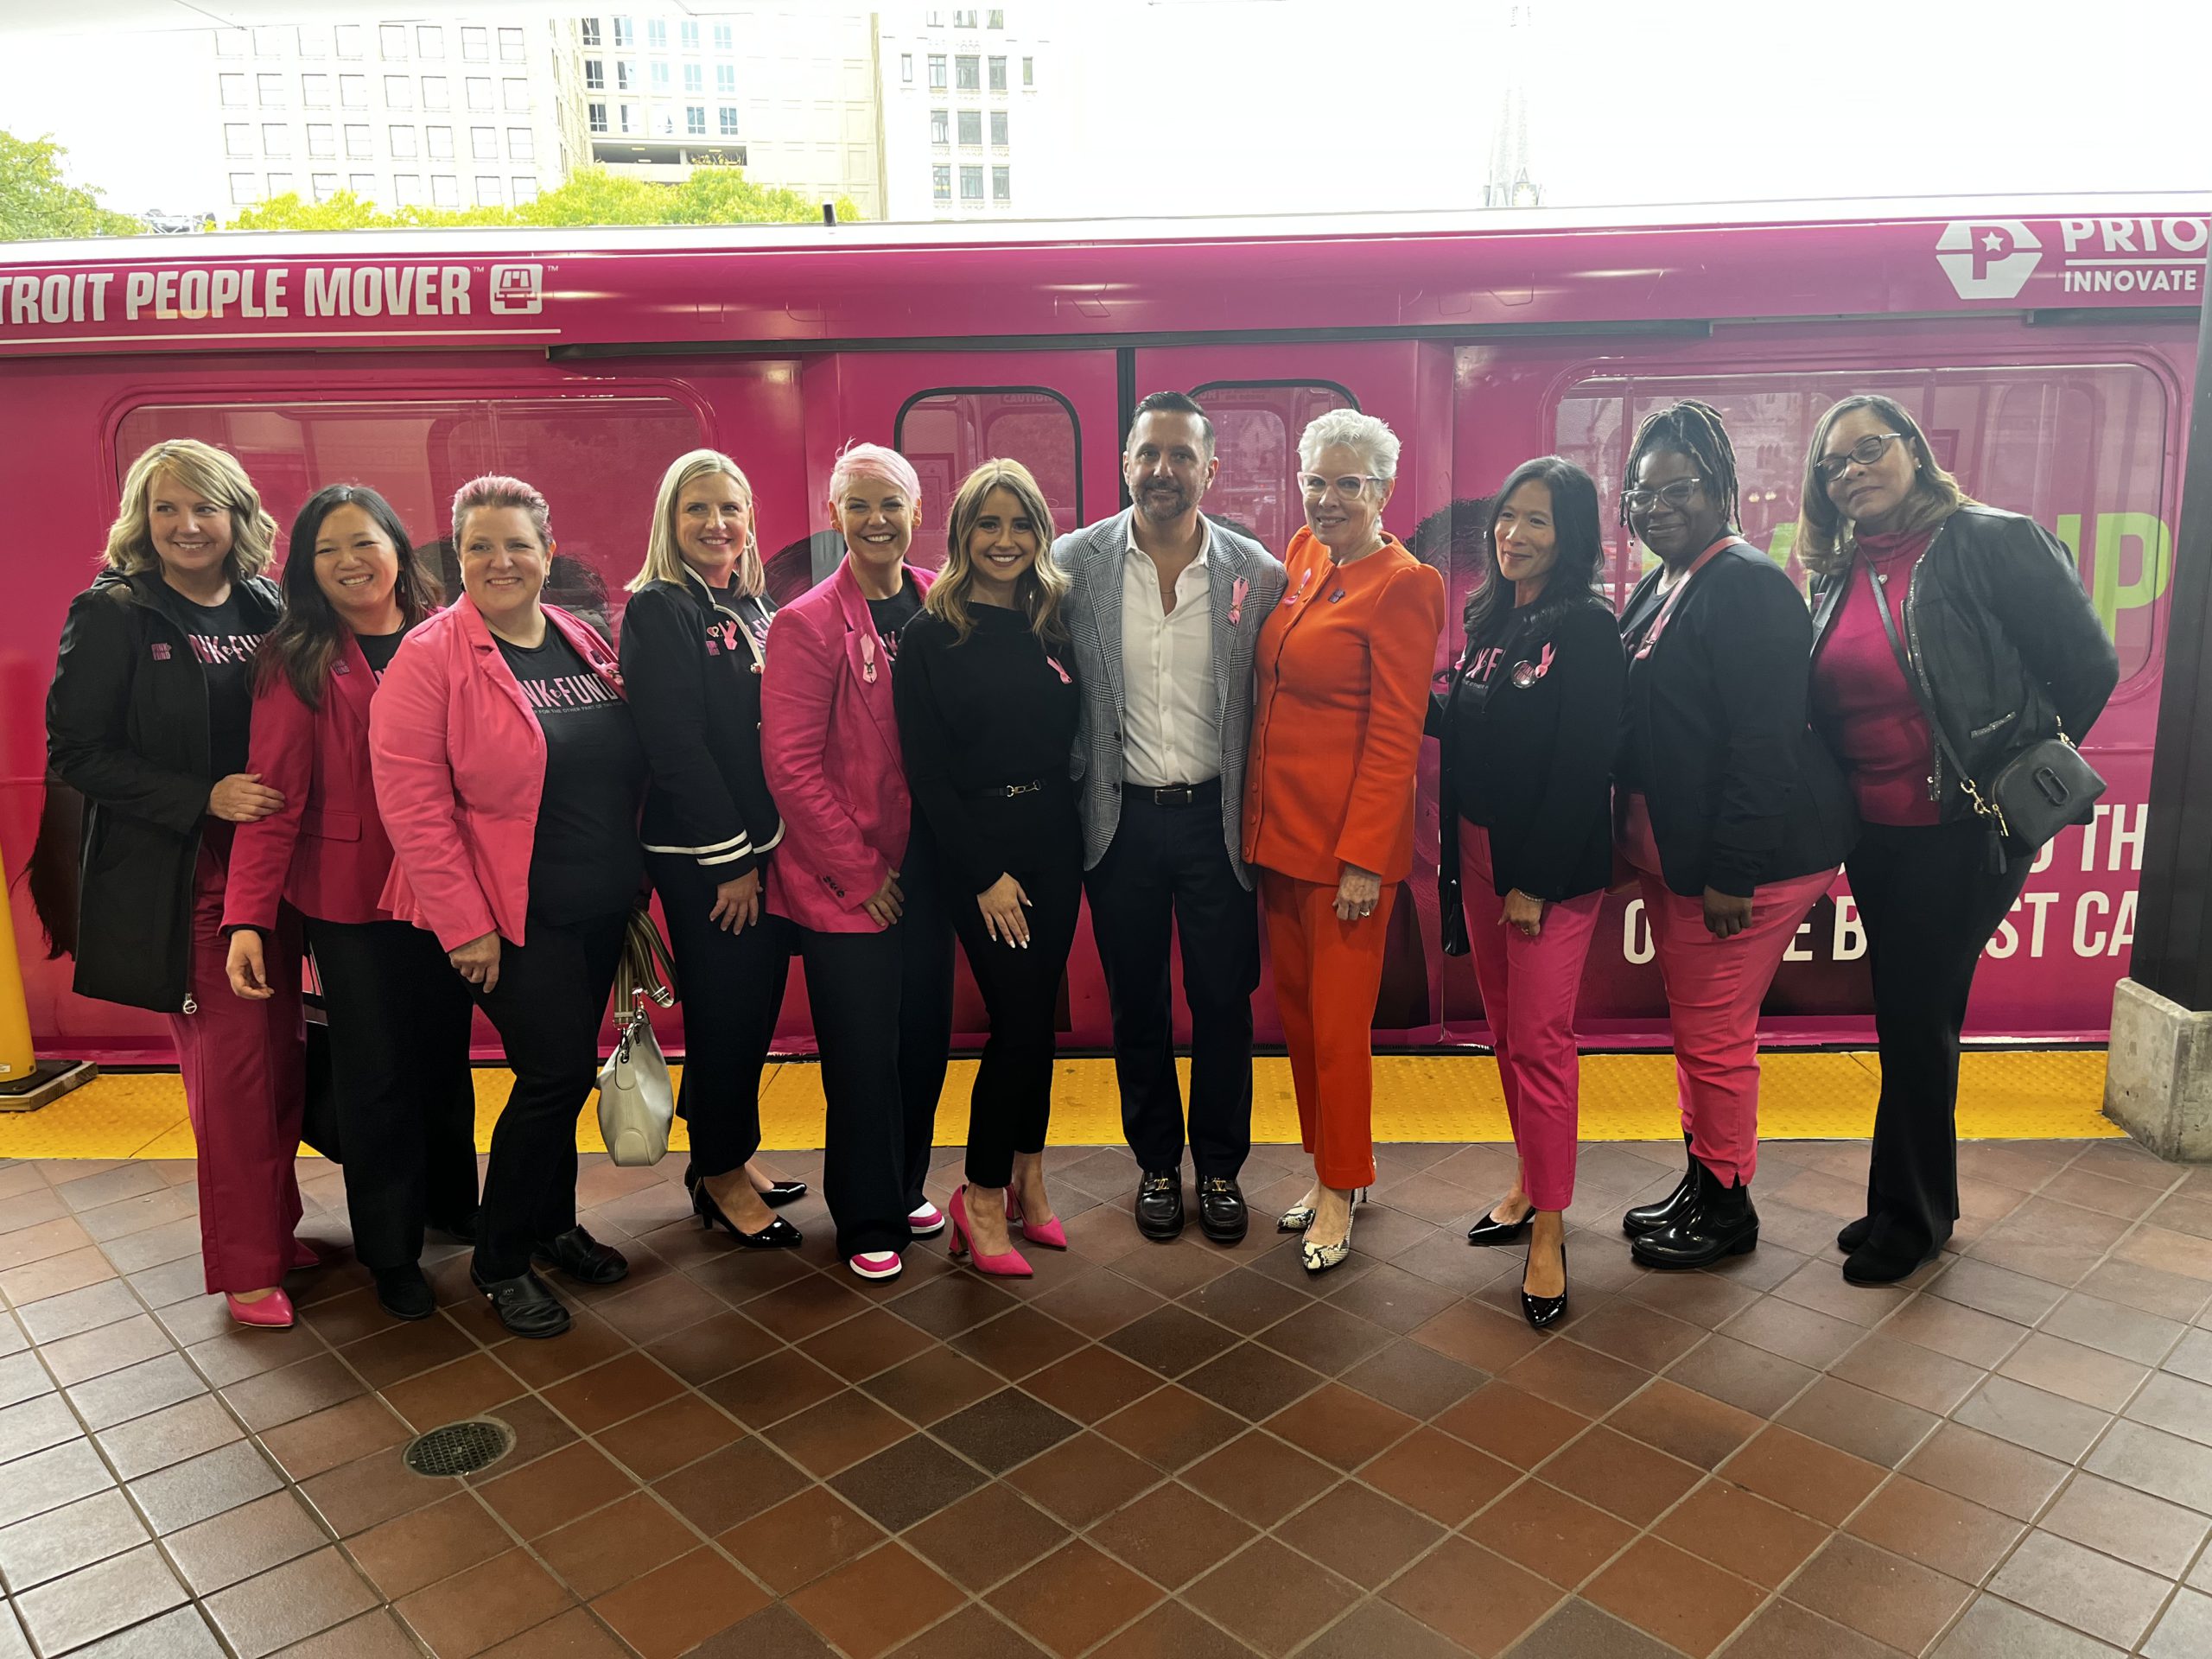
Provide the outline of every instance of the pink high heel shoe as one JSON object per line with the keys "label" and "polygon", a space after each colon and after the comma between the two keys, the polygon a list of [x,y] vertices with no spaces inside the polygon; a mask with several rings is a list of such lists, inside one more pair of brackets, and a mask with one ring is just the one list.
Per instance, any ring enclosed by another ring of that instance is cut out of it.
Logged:
{"label": "pink high heel shoe", "polygon": [[987,1255],[975,1249],[965,1202],[966,1188],[964,1185],[954,1192],[950,1207],[950,1237],[949,1252],[954,1259],[969,1258],[976,1270],[989,1275],[1020,1277],[1034,1276],[1030,1264],[1018,1252],[1011,1249],[999,1255]]}
{"label": "pink high heel shoe", "polygon": [[1069,1247],[1062,1221],[1056,1217],[1041,1223],[1033,1224],[1026,1219],[1014,1193],[1009,1185],[1007,1198],[1007,1213],[1009,1224],[1019,1224],[1024,1240],[1042,1247],[1063,1250]]}
{"label": "pink high heel shoe", "polygon": [[288,1329],[295,1324],[295,1310],[286,1293],[280,1288],[253,1302],[243,1302],[235,1295],[226,1293],[225,1298],[230,1316],[236,1324],[248,1327],[265,1329]]}
{"label": "pink high heel shoe", "polygon": [[293,1250],[288,1270],[295,1272],[320,1268],[323,1264],[323,1256],[308,1241],[295,1238],[293,1242]]}

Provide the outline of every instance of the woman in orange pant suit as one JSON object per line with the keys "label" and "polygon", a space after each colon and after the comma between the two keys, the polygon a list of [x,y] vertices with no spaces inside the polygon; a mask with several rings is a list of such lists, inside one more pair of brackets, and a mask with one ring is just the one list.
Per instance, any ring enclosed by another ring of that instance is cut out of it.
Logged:
{"label": "woman in orange pant suit", "polygon": [[1281,1230],[1303,1232],[1303,1266],[1317,1275],[1347,1259],[1356,1192],[1373,1182],[1370,1027],[1384,965],[1389,912],[1378,902],[1408,874],[1411,861],[1417,761],[1435,652],[1446,612],[1445,583],[1380,525],[1392,493],[1401,444],[1384,422],[1351,410],[1335,410],[1312,422],[1299,442],[1306,520],[1285,554],[1287,590],[1261,633],[1244,810],[1243,857],[1258,872],[1277,1002],[1293,1069],[1304,1145],[1315,1160],[1316,1182],[1304,1201],[1281,1219]]}

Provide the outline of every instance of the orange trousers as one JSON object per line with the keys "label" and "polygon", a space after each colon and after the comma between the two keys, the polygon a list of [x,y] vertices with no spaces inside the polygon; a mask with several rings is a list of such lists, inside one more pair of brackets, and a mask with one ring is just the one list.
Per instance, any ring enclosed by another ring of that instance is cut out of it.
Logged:
{"label": "orange trousers", "polygon": [[1275,997],[1293,1072],[1303,1141],[1322,1184],[1341,1191],[1370,1185],[1376,1179],[1371,1122],[1372,1082],[1371,1027],[1385,963],[1389,906],[1396,883],[1386,883],[1375,913],[1351,923],[1339,920],[1333,909],[1337,884],[1313,884],[1262,868],[1258,873]]}

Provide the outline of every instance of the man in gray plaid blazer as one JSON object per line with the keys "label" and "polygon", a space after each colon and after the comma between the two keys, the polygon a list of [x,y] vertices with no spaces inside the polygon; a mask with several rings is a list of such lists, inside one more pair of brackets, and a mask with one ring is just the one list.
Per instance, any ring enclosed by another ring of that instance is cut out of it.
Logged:
{"label": "man in gray plaid blazer", "polygon": [[1255,540],[1204,517],[1198,506],[1217,469],[1212,425],[1192,398],[1169,391],[1139,402],[1122,459],[1132,508],[1057,540],[1052,556],[1072,579],[1065,605],[1084,702],[1074,755],[1092,926],[1109,989],[1125,1135],[1142,1172],[1135,1216],[1146,1237],[1172,1240],[1185,1224],[1181,1177],[1185,1125],[1172,1043],[1170,923],[1179,938],[1192,1036],[1189,1135],[1203,1231],[1219,1243],[1243,1237],[1248,1217],[1237,1177],[1250,1146],[1252,995],[1260,979],[1256,902],[1241,852],[1243,791],[1257,633],[1285,589],[1284,567]]}

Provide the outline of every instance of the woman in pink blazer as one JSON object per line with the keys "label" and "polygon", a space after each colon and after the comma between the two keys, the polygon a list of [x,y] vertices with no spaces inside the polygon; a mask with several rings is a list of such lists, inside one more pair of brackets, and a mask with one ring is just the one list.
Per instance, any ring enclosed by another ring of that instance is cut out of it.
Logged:
{"label": "woman in pink blazer", "polygon": [[516,1081],[493,1135],[471,1276],[511,1333],[527,1338],[554,1337],[569,1327],[569,1312],[531,1268],[539,1260],[583,1282],[606,1285],[626,1275],[627,1262],[575,1224],[575,1120],[596,1079],[599,1034],[626,925],[645,875],[636,824],[647,769],[609,645],[589,626],[539,600],[555,547],[543,496],[517,479],[487,476],[461,486],[453,518],[465,596],[411,632],[394,659],[371,709],[371,745],[376,794],[396,855],[382,906],[433,934],[501,1036]]}
{"label": "woman in pink blazer", "polygon": [[465,1236],[473,1235],[478,1187],[469,1065],[470,998],[430,935],[393,918],[379,903],[393,859],[372,789],[369,744],[371,699],[407,632],[430,614],[436,592],[392,508],[376,491],[340,484],[312,496],[294,521],[283,577],[286,612],[261,648],[257,667],[249,769],[284,798],[281,809],[237,830],[224,904],[229,980],[235,994],[253,1001],[274,997],[264,938],[302,916],[325,1001],[347,1201],[356,1257],[372,1271],[378,1302],[399,1319],[429,1319],[436,1302],[418,1264],[426,1222]]}
{"label": "woman in pink blazer", "polygon": [[918,504],[918,480],[906,458],[876,445],[852,445],[839,456],[830,480],[829,508],[849,550],[832,576],[779,612],[770,630],[761,697],[763,768],[787,831],[768,872],[768,906],[797,925],[827,1102],[824,1190],[842,1255],[855,1274],[873,1281],[897,1277],[906,1243],[942,1230],[944,1218],[923,1192],[950,1043],[953,934],[935,889],[933,847],[908,795],[893,702],[892,667],[901,628],[918,612],[931,577],[906,563]]}

